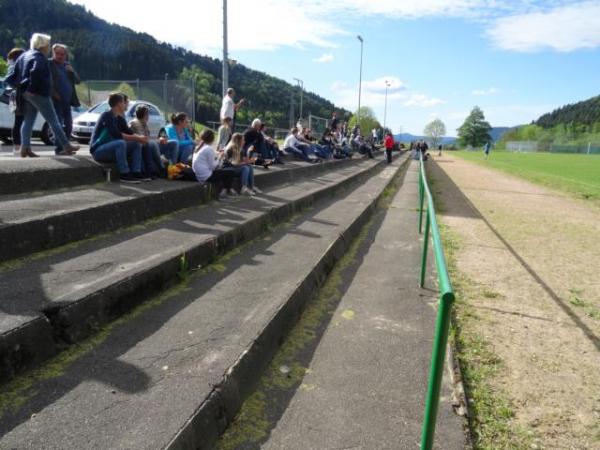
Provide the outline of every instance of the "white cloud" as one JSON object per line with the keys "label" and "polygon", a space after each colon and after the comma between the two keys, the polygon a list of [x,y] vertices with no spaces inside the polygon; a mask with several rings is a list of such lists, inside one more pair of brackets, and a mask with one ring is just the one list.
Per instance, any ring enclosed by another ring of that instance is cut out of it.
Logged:
{"label": "white cloud", "polygon": [[428,96],[424,94],[414,93],[409,96],[403,103],[404,106],[412,106],[424,108],[427,108],[443,104],[446,102],[438,98]]}
{"label": "white cloud", "polygon": [[501,49],[523,52],[532,52],[548,49],[563,52],[568,52],[580,49],[588,49],[600,46],[600,1],[583,1],[569,4],[562,4],[547,10],[519,14],[498,18],[491,29],[487,33],[495,46]]}
{"label": "white cloud", "polygon": [[475,96],[486,96],[493,95],[499,92],[498,88],[492,87],[488,88],[490,89],[477,89],[472,91],[471,94]]}
{"label": "white cloud", "polygon": [[317,58],[312,61],[319,63],[328,63],[334,61],[334,57],[333,54],[329,53],[326,53]]}

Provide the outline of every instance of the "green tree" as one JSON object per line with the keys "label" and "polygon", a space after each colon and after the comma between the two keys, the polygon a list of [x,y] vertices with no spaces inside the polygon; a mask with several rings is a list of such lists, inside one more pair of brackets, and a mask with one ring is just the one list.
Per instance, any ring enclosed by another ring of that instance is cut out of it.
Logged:
{"label": "green tree", "polygon": [[2,58],[0,56],[0,77],[1,77],[5,76],[8,68],[6,61]]}
{"label": "green tree", "polygon": [[364,106],[360,108],[360,115],[357,111],[350,119],[348,123],[349,128],[351,129],[357,124],[358,118],[357,116],[360,116],[360,120],[358,123],[362,132],[363,136],[371,132],[371,130],[375,128],[379,129],[381,126],[377,119],[373,110],[370,107]]}
{"label": "green tree", "polygon": [[458,129],[458,138],[460,146],[469,146],[478,147],[483,145],[488,142],[491,142],[491,138],[489,134],[491,127],[489,123],[485,119],[483,111],[477,106],[475,106],[462,125]]}
{"label": "green tree", "polygon": [[446,134],[446,128],[444,122],[437,118],[427,124],[424,130],[424,135],[430,139],[433,147],[437,147],[441,140]]}

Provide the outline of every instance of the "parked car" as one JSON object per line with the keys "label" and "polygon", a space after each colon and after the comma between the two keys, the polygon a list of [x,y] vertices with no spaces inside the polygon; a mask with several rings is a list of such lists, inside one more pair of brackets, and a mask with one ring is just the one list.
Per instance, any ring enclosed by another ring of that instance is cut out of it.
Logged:
{"label": "parked car", "polygon": [[[9,108],[9,97],[11,90],[6,88],[6,86],[2,80],[0,80],[0,141],[11,145],[11,137],[14,120],[14,115]],[[53,133],[49,126],[39,113],[34,124],[32,136],[35,138],[40,138],[47,145],[54,145]],[[84,112],[85,108],[72,108],[72,113],[74,119]]]}
{"label": "parked car", "polygon": [[[74,120],[72,137],[81,143],[89,143],[90,139],[99,116],[110,109],[107,100],[94,106]],[[151,103],[140,100],[129,101],[129,107],[125,114],[126,118],[128,122],[135,118],[135,111],[137,106],[141,104],[147,105],[150,109],[148,126],[152,137],[158,137],[159,133],[165,126],[166,122],[163,114],[160,109]]]}

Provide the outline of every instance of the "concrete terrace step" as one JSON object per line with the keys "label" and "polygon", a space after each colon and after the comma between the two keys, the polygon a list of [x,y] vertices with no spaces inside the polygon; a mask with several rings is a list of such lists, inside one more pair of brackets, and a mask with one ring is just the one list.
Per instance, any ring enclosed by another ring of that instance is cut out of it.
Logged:
{"label": "concrete terrace step", "polygon": [[[105,183],[100,185],[67,189],[36,194],[0,195],[0,262],[56,247],[138,223],[145,220],[206,202],[209,197],[209,187],[191,182],[176,182],[164,180],[154,180],[153,182],[136,185],[122,185],[118,183]],[[267,187],[304,177],[313,176],[340,167],[355,164],[358,159],[350,160],[337,160],[316,164],[293,162],[267,170],[260,168],[255,169],[256,182],[259,187]]]}
{"label": "concrete terrace step", "polygon": [[20,194],[18,193],[45,191],[83,185],[88,185],[105,181],[104,168],[89,157],[83,156],[73,156],[71,157],[45,157],[20,159],[14,158],[4,158],[0,160],[0,195]]}
{"label": "concrete terrace step", "polygon": [[0,422],[0,447],[19,449],[159,449],[209,448],[238,410],[241,402],[251,390],[285,333],[295,321],[302,307],[375,210],[375,204],[398,171],[398,163],[394,163],[350,192],[332,198],[250,244],[218,265],[193,275],[175,291],[152,302],[153,306],[134,313],[105,332],[97,345],[83,345],[89,350],[49,365],[57,375],[48,374],[48,368],[28,377],[29,385],[18,381],[6,389],[7,397],[20,399],[18,405],[5,404]]}
{"label": "concrete terrace step", "polygon": [[220,204],[190,208],[155,222],[89,241],[57,253],[5,265],[0,272],[0,380],[10,379],[16,373],[54,355],[62,348],[88,336],[101,325],[119,316],[132,307],[170,285],[178,278],[185,254],[184,264],[193,267],[210,263],[216,256],[257,235],[270,225],[278,222],[353,183],[369,177],[386,164],[381,160],[362,160],[352,164],[334,165],[338,170],[324,171],[310,179],[302,179],[270,189],[263,195],[251,199],[241,198]]}

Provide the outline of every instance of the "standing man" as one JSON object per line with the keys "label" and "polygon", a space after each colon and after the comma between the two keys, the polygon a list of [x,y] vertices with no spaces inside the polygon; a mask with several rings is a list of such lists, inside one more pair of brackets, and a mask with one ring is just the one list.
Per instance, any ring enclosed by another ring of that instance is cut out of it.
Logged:
{"label": "standing man", "polygon": [[384,142],[387,160],[388,164],[392,163],[392,152],[394,145],[394,140],[392,135],[391,132],[386,133],[386,134]]}
{"label": "standing man", "polygon": [[330,130],[333,132],[337,131],[338,124],[339,122],[337,118],[337,113],[334,111],[332,114],[332,118],[329,125]]}
{"label": "standing man", "polygon": [[[66,45],[56,43],[52,47],[53,56],[49,62],[50,70],[52,78],[52,90],[51,95],[57,116],[68,139],[71,135],[73,122],[71,110],[71,106],[79,107],[80,103],[75,90],[75,85],[80,83],[80,78],[67,60],[68,56],[68,50]],[[54,153],[60,154],[64,148],[58,143]]]}
{"label": "standing man", "polygon": [[243,98],[237,103],[234,102],[235,92],[234,88],[228,88],[227,93],[223,99],[220,114],[220,120],[222,121],[227,118],[231,118],[231,129],[232,133],[235,132],[235,116],[237,111],[242,107],[246,100]]}

